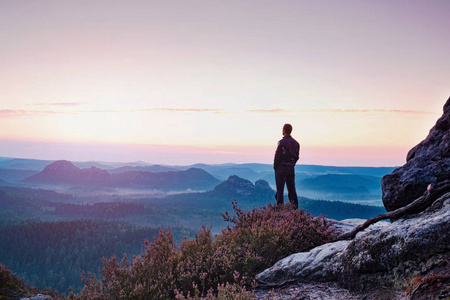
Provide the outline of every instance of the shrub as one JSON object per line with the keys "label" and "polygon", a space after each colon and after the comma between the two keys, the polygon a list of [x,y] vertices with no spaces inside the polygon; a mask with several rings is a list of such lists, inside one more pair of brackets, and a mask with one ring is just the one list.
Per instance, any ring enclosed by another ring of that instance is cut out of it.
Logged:
{"label": "shrub", "polygon": [[[247,290],[242,280],[240,283],[236,283],[231,284],[229,283],[223,284],[219,284],[217,288],[217,292],[212,289],[208,290],[206,296],[200,296],[198,288],[195,284],[193,286],[195,295],[191,296],[189,291],[186,297],[175,289],[175,298],[178,300],[241,300],[256,300],[256,295],[252,292]],[[238,282],[239,277],[239,273],[235,272],[234,277],[235,281]]]}
{"label": "shrub", "polygon": [[5,288],[15,290],[17,290],[23,287],[23,282],[15,275],[9,270],[7,266],[3,265],[0,261],[0,289],[4,289]]}
{"label": "shrub", "polygon": [[236,201],[233,201],[233,208],[235,212],[235,216],[230,216],[227,211],[223,216],[225,221],[235,225],[222,231],[222,235],[218,237],[218,241],[229,235],[233,235],[233,239],[237,239],[236,243],[247,249],[260,263],[247,269],[252,269],[257,272],[272,265],[277,261],[293,253],[306,251],[323,244],[332,241],[338,232],[332,225],[335,223],[321,216],[315,217],[308,213],[303,209],[299,210],[293,210],[289,204],[284,206],[276,206],[270,205],[260,208],[254,208],[249,211],[244,211],[238,206]]}
{"label": "shrub", "polygon": [[80,294],[80,299],[171,299],[173,295],[173,291],[176,287],[175,282],[174,272],[178,262],[180,253],[176,248],[172,235],[169,228],[168,232],[160,231],[159,237],[155,237],[153,243],[144,240],[144,245],[145,251],[139,256],[135,256],[131,266],[125,253],[119,265],[116,255],[109,259],[103,258],[102,262],[104,266],[100,271],[100,276],[101,282],[90,272],[86,278],[82,273],[82,279],[85,286]]}
{"label": "shrub", "polygon": [[294,210],[289,206],[270,206],[259,208],[254,208],[250,211],[244,211],[233,201],[234,217],[227,212],[222,215],[229,225],[213,238],[211,234],[211,228],[202,227],[194,239],[183,240],[178,247],[174,242],[170,229],[166,232],[162,230],[152,243],[145,241],[145,251],[140,256],[135,256],[131,265],[126,255],[119,264],[116,256],[102,260],[104,266],[100,273],[100,281],[93,274],[82,274],[82,279],[85,285],[78,299],[175,299],[254,299],[254,294],[244,288],[250,285],[254,276],[280,259],[296,252],[305,251],[332,240],[336,234],[336,230],[331,227],[332,222],[322,217],[314,217],[303,210]]}

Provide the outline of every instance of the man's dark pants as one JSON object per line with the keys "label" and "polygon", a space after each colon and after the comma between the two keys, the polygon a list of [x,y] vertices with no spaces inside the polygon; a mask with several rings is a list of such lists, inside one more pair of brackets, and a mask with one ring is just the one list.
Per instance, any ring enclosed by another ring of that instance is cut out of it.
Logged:
{"label": "man's dark pants", "polygon": [[288,197],[294,209],[298,209],[298,199],[295,186],[295,170],[294,166],[279,165],[275,171],[275,177],[277,192],[276,196],[277,204],[284,204],[284,186],[286,182],[288,193]]}

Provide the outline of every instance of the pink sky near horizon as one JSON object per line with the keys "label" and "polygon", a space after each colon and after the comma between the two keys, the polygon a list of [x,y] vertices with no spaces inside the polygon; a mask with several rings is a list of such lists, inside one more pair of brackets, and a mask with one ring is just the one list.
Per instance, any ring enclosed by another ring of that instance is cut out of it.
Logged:
{"label": "pink sky near horizon", "polygon": [[[196,148],[191,146],[143,145],[93,144],[50,142],[15,141],[0,140],[0,146],[11,150],[15,155],[5,157],[16,158],[53,160],[91,161],[132,163],[140,161],[156,164],[171,165],[187,165],[199,163],[213,164],[232,163],[261,163],[272,164],[274,147],[238,147],[216,148],[212,147]],[[356,148],[320,147],[316,148],[302,147],[299,164],[308,164],[342,166],[369,166],[384,167],[399,166],[405,163],[407,149],[402,147]],[[139,160],[133,158],[141,158]]]}
{"label": "pink sky near horizon", "polygon": [[110,161],[168,164],[271,162],[283,123],[291,123],[294,128],[293,135],[302,145],[300,164],[394,166],[404,164],[407,151],[424,139],[442,113],[442,107],[450,95],[450,37],[449,1],[296,1],[197,1],[189,2],[132,0],[126,1],[1,1],[0,8],[0,157]]}

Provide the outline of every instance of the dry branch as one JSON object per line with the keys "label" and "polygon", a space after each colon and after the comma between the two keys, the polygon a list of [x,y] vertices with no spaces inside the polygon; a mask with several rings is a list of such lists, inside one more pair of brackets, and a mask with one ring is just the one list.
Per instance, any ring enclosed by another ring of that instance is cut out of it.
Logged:
{"label": "dry branch", "polygon": [[440,183],[428,190],[426,194],[418,198],[414,201],[406,206],[400,208],[377,216],[368,220],[364,223],[358,226],[351,231],[343,234],[337,237],[336,241],[353,239],[357,233],[365,229],[371,225],[379,221],[387,219],[395,220],[409,214],[416,214],[421,212],[433,204],[435,200],[445,193],[450,191],[450,180],[447,180]]}

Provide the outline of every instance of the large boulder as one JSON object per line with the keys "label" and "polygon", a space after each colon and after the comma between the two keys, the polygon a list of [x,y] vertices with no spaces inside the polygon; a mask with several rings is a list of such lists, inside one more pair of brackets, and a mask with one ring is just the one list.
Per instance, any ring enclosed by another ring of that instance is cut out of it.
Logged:
{"label": "large boulder", "polygon": [[381,183],[383,196],[382,200],[387,211],[391,211],[407,205],[423,194],[427,189],[428,185],[450,179],[450,97],[445,104],[443,110],[443,114],[430,131],[426,139],[410,150],[407,155],[407,163],[403,166],[395,170],[390,174],[383,177]]}

